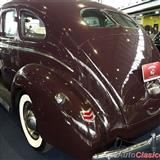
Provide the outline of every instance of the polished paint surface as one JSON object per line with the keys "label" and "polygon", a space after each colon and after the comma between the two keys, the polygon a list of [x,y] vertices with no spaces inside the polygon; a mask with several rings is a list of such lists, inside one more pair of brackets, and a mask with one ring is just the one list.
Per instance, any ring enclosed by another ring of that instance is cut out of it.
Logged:
{"label": "polished paint surface", "polygon": [[[102,150],[110,144],[114,143],[116,138],[119,137],[126,139],[134,138],[155,127],[159,124],[160,116],[160,95],[150,96],[147,90],[147,85],[143,81],[141,66],[148,63],[159,61],[160,55],[150,38],[146,34],[144,30],[139,27],[135,28],[129,28],[118,25],[112,28],[97,28],[86,26],[81,23],[82,19],[80,15],[81,9],[88,8],[93,8],[117,12],[118,14],[122,13],[115,9],[104,5],[92,2],[70,1],[51,1],[47,0],[39,2],[35,0],[14,0],[2,7],[2,16],[6,9],[15,9],[17,14],[18,28],[17,35],[13,38],[7,38],[1,32],[0,43],[2,66],[1,71],[2,78],[6,87],[11,90],[12,103],[14,107],[16,103],[16,95],[22,90],[28,94],[31,98],[34,106],[33,111],[37,118],[38,126],[38,130],[47,142],[59,147],[66,151],[79,157],[89,158],[94,154]],[[46,38],[42,40],[32,39],[23,37],[20,25],[20,14],[23,9],[33,12],[45,23],[47,33]],[[64,103],[55,98],[61,92],[65,100]],[[83,118],[84,113],[89,121]]]}

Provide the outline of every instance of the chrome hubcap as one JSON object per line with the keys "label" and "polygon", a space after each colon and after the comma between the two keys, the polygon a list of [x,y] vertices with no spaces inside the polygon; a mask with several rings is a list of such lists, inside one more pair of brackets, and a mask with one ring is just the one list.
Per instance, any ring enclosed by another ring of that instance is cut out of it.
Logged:
{"label": "chrome hubcap", "polygon": [[23,111],[25,123],[27,130],[31,137],[36,140],[39,138],[39,135],[37,131],[36,132],[37,126],[36,118],[32,110],[32,104],[30,102],[26,102],[24,105],[24,111]]}

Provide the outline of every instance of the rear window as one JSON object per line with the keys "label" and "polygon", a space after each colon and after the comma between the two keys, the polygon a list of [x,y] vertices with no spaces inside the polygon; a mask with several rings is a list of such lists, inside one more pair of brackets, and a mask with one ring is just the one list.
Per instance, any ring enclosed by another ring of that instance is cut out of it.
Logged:
{"label": "rear window", "polygon": [[108,14],[119,24],[124,27],[137,28],[138,26],[131,18],[124,14],[111,11],[107,11]]}
{"label": "rear window", "polygon": [[97,9],[83,9],[81,12],[81,16],[83,20],[84,23],[89,26],[94,27],[101,27],[105,28],[112,27],[116,26],[116,23],[104,12]]}

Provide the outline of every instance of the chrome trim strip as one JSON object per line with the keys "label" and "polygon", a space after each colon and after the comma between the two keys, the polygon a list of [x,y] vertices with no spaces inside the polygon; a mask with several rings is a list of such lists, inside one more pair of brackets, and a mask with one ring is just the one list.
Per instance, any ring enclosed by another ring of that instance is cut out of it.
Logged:
{"label": "chrome trim strip", "polygon": [[[92,70],[90,67],[89,67],[84,63],[80,60],[75,57],[74,56],[71,52],[69,52],[71,51],[66,48],[67,51],[72,58],[73,59],[79,64],[87,70],[95,79],[101,86],[110,98],[112,102],[113,102],[116,107],[117,110],[119,110],[119,108],[116,102],[110,93],[107,89],[104,84],[99,78]],[[87,58],[89,58],[88,56]],[[97,67],[96,69],[98,69]]]}
{"label": "chrome trim strip", "polygon": [[[119,94],[118,93],[109,81],[106,77],[100,70],[96,65],[86,53],[84,52],[86,57],[88,58],[91,63],[99,73],[102,77],[107,83],[111,89],[112,89],[114,93],[117,97],[122,107],[124,105],[123,101]],[[118,106],[117,105],[117,107],[118,107]]]}
{"label": "chrome trim strip", "polygon": [[[143,150],[150,148],[152,144],[153,139],[152,137],[150,138],[149,139],[139,143],[126,148],[119,149],[110,151],[105,151],[105,152],[93,155],[92,160],[103,160],[101,159],[109,160],[113,158],[124,158],[120,156],[125,155],[128,153],[132,153]],[[160,134],[156,136],[156,142],[160,142]]]}

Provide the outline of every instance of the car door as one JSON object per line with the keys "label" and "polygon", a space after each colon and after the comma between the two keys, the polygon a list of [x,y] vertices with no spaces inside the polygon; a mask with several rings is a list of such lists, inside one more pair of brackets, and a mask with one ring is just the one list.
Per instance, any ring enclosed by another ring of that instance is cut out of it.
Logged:
{"label": "car door", "polygon": [[53,26],[49,26],[48,19],[44,13],[40,13],[39,11],[28,8],[23,7],[19,9],[18,14],[20,18],[19,21],[19,35],[21,40],[19,44],[19,60],[20,58],[19,65],[20,67],[33,63],[40,64],[46,66],[53,67],[57,67],[59,70],[59,64],[60,64],[58,59],[61,57],[62,60],[64,53],[63,47],[59,46],[59,42],[55,36],[51,36],[55,34],[51,32],[50,27],[54,27]]}
{"label": "car door", "polygon": [[17,48],[18,44],[18,27],[17,16],[17,12],[15,8],[11,8],[2,10],[1,15],[1,26],[0,45],[0,57],[1,63],[0,67],[1,73],[1,79],[2,79],[4,84],[9,88],[12,82],[12,81],[17,69],[18,61],[16,58],[18,56],[18,52]]}
{"label": "car door", "polygon": [[[19,33],[21,41],[20,40],[19,47],[19,60],[20,58],[19,64],[19,68],[21,68],[21,67],[31,63],[35,63],[40,64],[44,59],[45,61],[45,56],[44,56],[46,51],[44,46],[46,46],[45,37],[46,39],[46,28],[45,24],[37,13],[34,12],[29,9],[23,8],[22,7],[19,11],[19,18],[20,16],[19,23]],[[42,58],[43,57],[43,60]]]}

